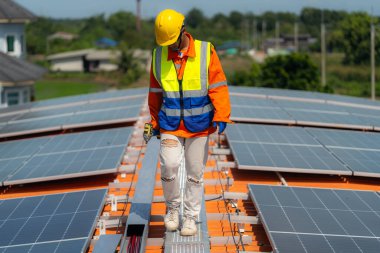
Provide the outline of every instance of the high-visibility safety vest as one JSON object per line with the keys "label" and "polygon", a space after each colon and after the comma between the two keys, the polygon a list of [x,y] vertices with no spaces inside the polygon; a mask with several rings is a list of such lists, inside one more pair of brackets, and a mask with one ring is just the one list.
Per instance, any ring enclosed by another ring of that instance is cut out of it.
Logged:
{"label": "high-visibility safety vest", "polygon": [[171,131],[178,129],[181,119],[183,119],[186,129],[192,132],[198,132],[203,131],[210,127],[214,114],[214,108],[208,95],[208,68],[210,60],[210,43],[196,40],[194,41],[195,49],[195,57],[188,57],[187,60],[182,80],[178,80],[176,69],[172,60],[168,60],[168,46],[154,48],[153,55],[153,74],[163,90],[163,102],[160,111],[158,115],[160,128]]}

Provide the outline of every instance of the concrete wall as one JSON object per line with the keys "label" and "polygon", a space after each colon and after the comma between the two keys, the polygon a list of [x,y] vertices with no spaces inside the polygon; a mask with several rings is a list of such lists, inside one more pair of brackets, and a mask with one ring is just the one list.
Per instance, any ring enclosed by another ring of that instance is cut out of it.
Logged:
{"label": "concrete wall", "polygon": [[[13,24],[3,23],[5,24],[0,24],[0,51],[8,54],[9,55],[20,58],[25,58],[26,54],[25,49],[27,48],[25,47],[26,43],[25,40],[26,38],[24,34],[24,24]],[[7,52],[7,41],[6,39],[8,35],[14,36],[14,52]]]}
{"label": "concrete wall", "polygon": [[83,64],[82,56],[78,57],[75,57],[63,59],[50,60],[51,64],[51,65],[50,69],[53,71],[72,72],[82,72],[84,71]]}

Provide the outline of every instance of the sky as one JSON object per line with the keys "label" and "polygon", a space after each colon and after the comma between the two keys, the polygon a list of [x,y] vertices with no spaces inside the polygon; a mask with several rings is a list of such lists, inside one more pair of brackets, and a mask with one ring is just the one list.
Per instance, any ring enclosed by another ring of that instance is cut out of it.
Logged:
{"label": "sky", "polygon": [[[298,13],[304,7],[314,7],[339,10],[354,11],[365,11],[370,13],[373,6],[373,14],[380,16],[380,0],[141,0],[142,8],[142,16],[145,18],[153,17],[162,10],[167,8],[171,8],[183,13],[186,13],[194,7],[201,9],[206,16],[210,17],[219,12],[227,14],[234,10],[244,13],[251,12],[258,14],[268,11],[286,11]],[[136,12],[136,0],[14,0],[28,9],[37,15],[41,16],[57,18],[81,18],[103,13],[108,15],[120,10]]]}

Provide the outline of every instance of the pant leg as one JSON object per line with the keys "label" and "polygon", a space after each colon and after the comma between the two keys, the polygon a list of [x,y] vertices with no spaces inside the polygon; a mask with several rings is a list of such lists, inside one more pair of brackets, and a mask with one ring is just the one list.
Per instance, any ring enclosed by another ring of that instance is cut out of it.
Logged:
{"label": "pant leg", "polygon": [[179,138],[173,135],[167,134],[161,134],[160,156],[161,174],[161,178],[164,195],[167,208],[180,208],[180,181],[178,177],[178,173],[182,158],[182,152],[184,140],[183,138]]}
{"label": "pant leg", "polygon": [[185,140],[185,164],[187,173],[187,177],[185,190],[184,203],[184,216],[190,216],[196,219],[199,215],[201,207],[202,199],[202,195],[204,190],[203,183],[203,178],[204,168],[206,164],[208,156],[208,135],[207,137],[189,138]]}

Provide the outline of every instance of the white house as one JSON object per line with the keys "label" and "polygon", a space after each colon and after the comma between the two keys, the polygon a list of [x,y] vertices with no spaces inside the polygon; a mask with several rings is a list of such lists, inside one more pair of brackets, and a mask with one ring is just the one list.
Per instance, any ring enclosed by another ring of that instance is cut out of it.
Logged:
{"label": "white house", "polygon": [[33,14],[18,4],[11,0],[0,0],[0,51],[12,56],[20,58],[25,58],[26,54],[26,44],[24,32],[25,28],[25,24],[32,20],[36,18]]}
{"label": "white house", "polygon": [[1,107],[26,103],[31,101],[33,96],[33,86],[36,80],[40,78],[45,71],[41,68],[25,61],[26,55],[26,44],[24,32],[26,23],[36,18],[33,14],[12,0],[0,0],[0,107]]}
{"label": "white house", "polygon": [[[89,72],[110,71],[114,71],[118,69],[118,62],[121,56],[121,52],[116,50],[100,50],[89,48],[91,49],[86,49],[66,52],[50,55],[47,58],[50,64],[50,71],[71,72]],[[135,49],[133,52],[133,56],[141,66],[143,68],[149,65],[150,67],[150,60],[151,54],[149,50],[145,50]]]}

